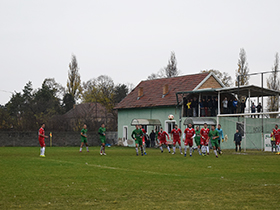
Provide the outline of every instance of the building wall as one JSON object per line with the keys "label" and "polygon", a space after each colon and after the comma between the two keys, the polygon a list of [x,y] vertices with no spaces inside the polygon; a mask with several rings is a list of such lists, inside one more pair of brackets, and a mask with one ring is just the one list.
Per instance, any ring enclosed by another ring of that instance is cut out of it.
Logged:
{"label": "building wall", "polygon": [[209,79],[204,83],[202,85],[199,89],[210,88],[220,88],[222,87],[212,75],[210,78],[209,76]]}
{"label": "building wall", "polygon": [[[164,108],[135,109],[121,110],[118,111],[118,138],[121,139],[123,138],[123,126],[127,126],[128,130],[128,139],[132,140],[131,134],[135,127],[130,125],[131,121],[135,118],[154,119],[159,119],[161,123],[164,130],[165,130],[165,123],[168,119],[168,114],[173,114],[175,122],[180,126],[179,119],[179,110],[174,107],[166,107]],[[241,147],[244,148],[246,142],[246,149],[262,149],[264,144],[262,140],[262,118],[252,118],[248,117],[250,118],[246,118],[246,123],[245,127],[246,133],[244,137],[242,142]],[[233,140],[237,127],[237,123],[244,123],[244,118],[232,117],[220,117],[219,122],[221,124],[224,134],[228,136],[228,140],[220,144],[222,149],[235,149],[235,145]],[[279,125],[279,119],[274,119],[265,118],[263,121],[263,134],[269,134],[274,127],[277,122]],[[183,132],[186,127],[183,123],[186,117],[182,118],[181,128]],[[148,134],[154,129],[153,125],[148,128]],[[136,146],[132,144],[128,146]],[[218,118],[214,117],[215,121]],[[200,126],[201,129],[204,126]]]}
{"label": "building wall", "polygon": [[[178,108],[177,110],[175,106],[173,107],[152,108],[138,109],[132,109],[118,110],[118,138],[121,139],[123,138],[123,127],[127,125],[128,131],[128,139],[132,141],[131,134],[132,132],[135,128],[135,126],[131,126],[131,121],[136,118],[143,119],[159,119],[163,128],[164,131],[165,129],[165,121],[168,121],[168,117],[170,114],[174,115],[174,121],[179,124],[179,110]],[[147,132],[150,134],[151,131],[155,129],[155,127],[153,126],[148,126]],[[129,146],[134,146],[134,143],[131,145]]]}

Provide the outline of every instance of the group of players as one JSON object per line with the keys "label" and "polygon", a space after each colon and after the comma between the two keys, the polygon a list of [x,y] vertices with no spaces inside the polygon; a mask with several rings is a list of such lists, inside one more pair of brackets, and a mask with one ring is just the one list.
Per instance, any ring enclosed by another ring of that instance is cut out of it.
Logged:
{"label": "group of players", "polygon": [[279,129],[277,124],[276,124],[274,129],[272,130],[271,137],[272,138],[271,141],[272,150],[273,152],[273,147],[275,147],[276,153],[278,155],[280,155],[280,129]]}
{"label": "group of players", "polygon": [[[40,130],[39,128],[38,137],[39,143],[41,148],[40,151],[40,157],[45,157],[45,138],[47,138],[49,137],[45,135],[45,123],[42,123]],[[100,155],[106,155],[105,151],[106,137],[106,130],[105,125],[103,122],[102,124],[98,131],[99,136],[101,144]],[[89,152],[89,150],[87,140],[87,126],[88,125],[84,124],[80,134],[81,136],[81,143],[79,152],[82,152],[82,149],[85,144],[86,148],[87,152]]]}
{"label": "group of players", "polygon": [[[204,156],[209,155],[209,142],[210,140],[215,154],[218,159],[218,152],[221,156],[222,152],[220,146],[220,140],[224,141],[223,131],[220,124],[219,124],[217,128],[213,124],[211,127],[211,131],[208,127],[207,123],[205,123],[203,128],[199,131],[199,126],[196,127],[196,131],[193,127],[192,129],[192,124],[188,124],[188,127],[184,130],[184,134],[181,130],[176,124],[174,129],[171,132],[171,138],[173,141],[173,151],[172,155],[176,153],[176,143],[178,143],[180,152],[183,155],[181,144],[181,138],[183,134],[184,146],[185,144],[184,153],[185,158],[187,154],[187,146],[189,146],[190,157],[192,157],[193,147],[193,141],[195,141],[199,155],[203,155]],[[141,125],[136,125],[136,129],[132,133],[131,137],[135,140],[136,150],[136,155],[138,156],[139,146],[140,148],[142,156],[147,154],[145,150],[145,137],[146,133],[145,129],[143,129]],[[159,148],[163,153],[163,145],[166,145],[169,153],[171,153],[170,148],[167,142],[166,137],[170,140],[168,133],[164,131],[161,127],[158,133]]]}
{"label": "group of players", "polygon": [[[174,129],[171,132],[171,138],[173,141],[173,151],[172,155],[176,153],[176,143],[178,143],[180,152],[183,155],[181,144],[182,133],[185,147],[184,150],[184,155],[186,158],[187,152],[187,146],[189,146],[189,151],[190,157],[192,157],[193,147],[193,142],[195,141],[199,155],[206,156],[206,154],[209,155],[209,143],[210,141],[215,155],[218,159],[218,154],[222,154],[220,147],[221,140],[224,141],[224,135],[220,123],[216,129],[215,125],[211,125],[211,131],[208,127],[207,123],[204,123],[204,127],[200,130],[198,125],[195,130],[192,125],[193,124],[188,124],[188,127],[184,130],[183,134],[181,130],[176,124]],[[142,156],[147,154],[145,150],[145,136],[147,136],[145,129],[140,125],[136,125],[136,129],[132,133],[131,137],[135,140],[136,150],[136,155],[138,156],[139,148],[140,146],[141,154]],[[163,145],[166,145],[169,153],[171,153],[170,148],[167,142],[166,137],[170,140],[168,133],[164,131],[161,127],[160,130],[157,134],[159,143],[159,147],[162,153],[163,151]],[[41,148],[40,153],[40,157],[45,157],[45,143],[44,139],[49,137],[45,135],[45,123],[43,123],[39,131],[38,137]],[[101,143],[100,155],[106,155],[105,151],[106,137],[106,130],[104,122],[98,131]],[[273,130],[271,135],[275,140],[277,154],[280,154],[280,130],[277,124]],[[89,152],[87,141],[87,126],[85,123],[81,132],[81,142],[80,151],[81,153],[84,143],[86,146],[87,152]]]}

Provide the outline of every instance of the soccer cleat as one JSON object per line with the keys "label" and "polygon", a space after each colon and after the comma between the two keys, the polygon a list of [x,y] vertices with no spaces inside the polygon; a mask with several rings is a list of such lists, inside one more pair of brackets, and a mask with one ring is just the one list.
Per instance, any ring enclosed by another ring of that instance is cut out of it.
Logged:
{"label": "soccer cleat", "polygon": [[89,152],[88,150],[87,152]]}
{"label": "soccer cleat", "polygon": [[174,155],[175,153],[176,152],[171,153]]}
{"label": "soccer cleat", "polygon": [[186,157],[186,154],[184,154],[184,157]]}
{"label": "soccer cleat", "polygon": [[216,158],[218,158],[218,155],[216,155]]}
{"label": "soccer cleat", "polygon": [[45,158],[45,155],[41,155],[39,156]]}
{"label": "soccer cleat", "polygon": [[163,153],[163,150],[160,152]]}
{"label": "soccer cleat", "polygon": [[83,151],[78,151],[81,153]]}
{"label": "soccer cleat", "polygon": [[106,153],[103,153],[104,156],[106,156]]}
{"label": "soccer cleat", "polygon": [[209,155],[209,153],[206,154]]}
{"label": "soccer cleat", "polygon": [[143,156],[145,154],[142,153],[141,155]]}
{"label": "soccer cleat", "polygon": [[144,152],[145,155],[148,155],[146,154],[148,153]]}
{"label": "soccer cleat", "polygon": [[101,151],[100,153],[101,157],[103,155]]}
{"label": "soccer cleat", "polygon": [[192,157],[192,155],[189,156]]}
{"label": "soccer cleat", "polygon": [[136,156],[138,156],[138,153],[136,153]]}
{"label": "soccer cleat", "polygon": [[202,156],[206,156],[206,154],[202,153]]}

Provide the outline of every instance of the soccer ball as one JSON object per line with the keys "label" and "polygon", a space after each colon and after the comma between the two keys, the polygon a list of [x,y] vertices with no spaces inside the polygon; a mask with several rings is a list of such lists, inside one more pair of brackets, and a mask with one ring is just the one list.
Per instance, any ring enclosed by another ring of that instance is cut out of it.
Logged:
{"label": "soccer ball", "polygon": [[174,118],[174,117],[171,113],[168,117],[169,120],[173,120]]}

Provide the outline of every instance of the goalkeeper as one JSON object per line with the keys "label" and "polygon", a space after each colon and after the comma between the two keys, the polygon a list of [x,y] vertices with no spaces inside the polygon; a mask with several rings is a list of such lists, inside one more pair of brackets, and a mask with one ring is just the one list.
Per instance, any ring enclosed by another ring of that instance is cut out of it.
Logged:
{"label": "goalkeeper", "polygon": [[221,138],[223,143],[224,141],[224,136],[223,131],[220,124],[217,125],[219,126],[215,129],[218,131],[219,135],[219,137],[217,139],[220,147],[220,151],[218,151],[220,155],[221,153],[222,155],[221,144]]}

